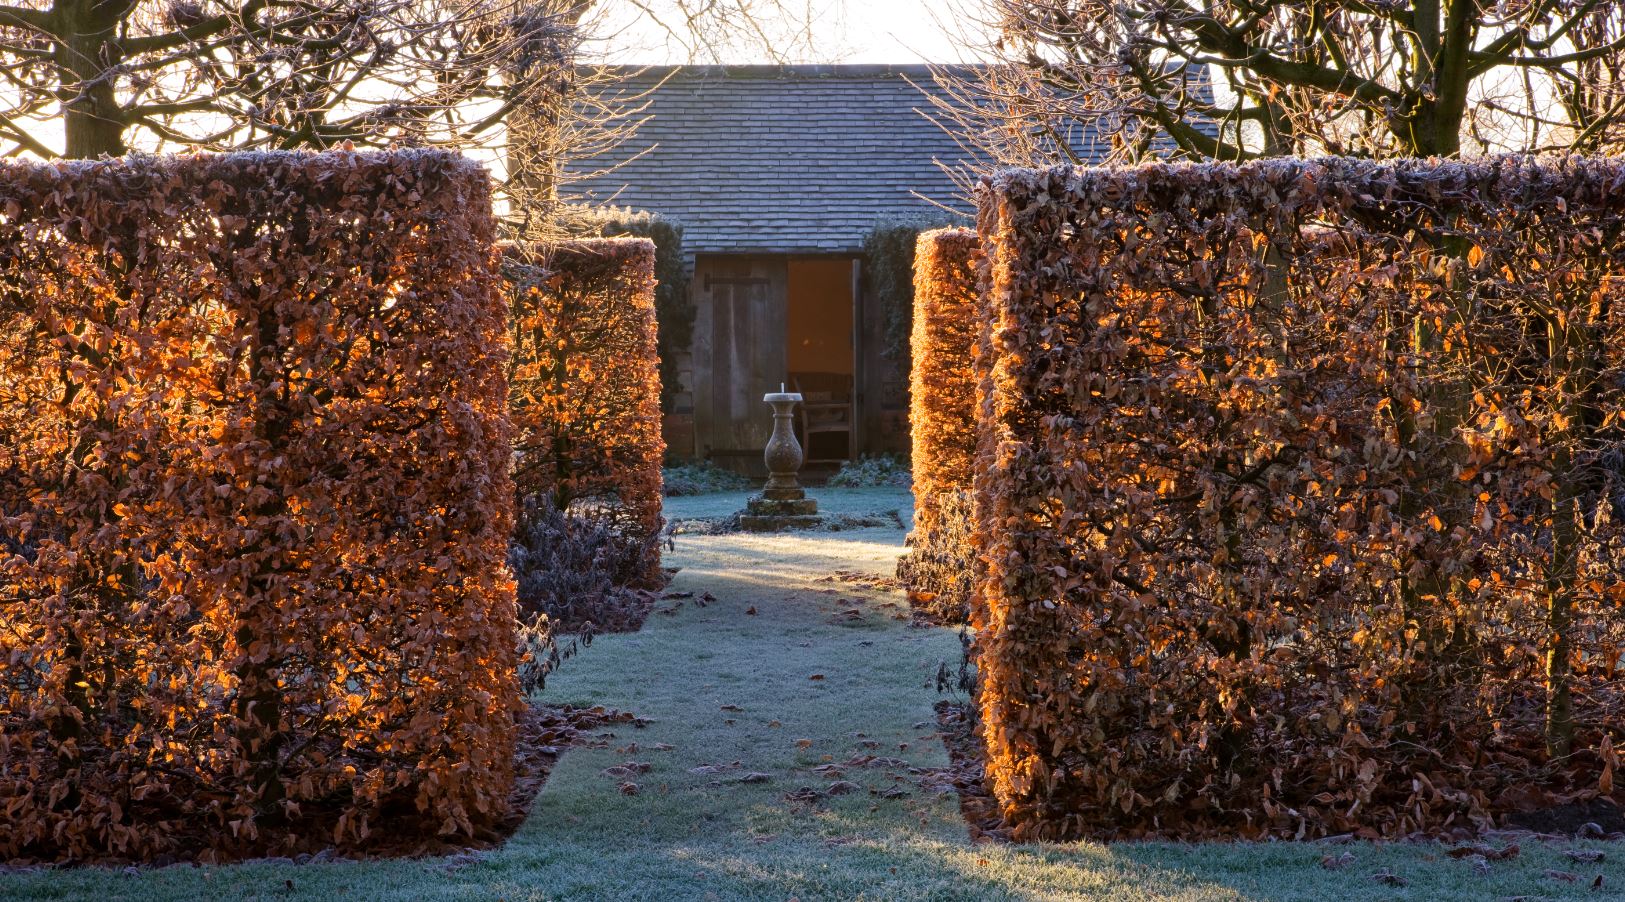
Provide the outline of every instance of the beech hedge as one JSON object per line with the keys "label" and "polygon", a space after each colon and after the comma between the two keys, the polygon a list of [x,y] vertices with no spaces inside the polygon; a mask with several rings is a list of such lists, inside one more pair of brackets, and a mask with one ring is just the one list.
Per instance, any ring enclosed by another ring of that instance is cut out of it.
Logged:
{"label": "beech hedge", "polygon": [[979,236],[971,229],[944,228],[919,235],[915,262],[911,345],[910,426],[912,445],[914,528],[909,538],[910,552],[898,562],[898,575],[916,609],[944,623],[963,623],[967,619],[974,556],[970,494],[976,445],[976,388],[975,355],[980,319],[979,265],[982,259]]}
{"label": "beech hedge", "polygon": [[0,859],[43,861],[272,854],[438,837],[471,838],[509,813],[517,706],[514,586],[504,563],[513,518],[503,301],[497,290],[489,183],[483,169],[453,154],[416,150],[385,153],[262,153],[0,166]]}
{"label": "beech hedge", "polygon": [[663,525],[661,466],[665,449],[661,433],[660,382],[655,305],[655,244],[645,238],[603,238],[566,241],[540,248],[508,247],[504,264],[505,283],[513,301],[511,403],[516,434],[516,487],[521,496],[546,496],[556,510],[592,515],[609,523],[636,545],[623,577],[631,584],[653,586],[661,580],[658,536]]}
{"label": "beech hedge", "polygon": [[993,355],[980,454],[978,544],[989,567],[978,583],[980,698],[992,789],[1018,838],[1393,835],[1498,825],[1510,812],[1601,797],[1625,802],[1617,777],[1625,724],[1625,490],[1621,406],[1625,387],[1625,163],[1611,159],[1368,162],[1334,159],[1001,172],[980,187],[980,228],[991,265],[986,339]]}

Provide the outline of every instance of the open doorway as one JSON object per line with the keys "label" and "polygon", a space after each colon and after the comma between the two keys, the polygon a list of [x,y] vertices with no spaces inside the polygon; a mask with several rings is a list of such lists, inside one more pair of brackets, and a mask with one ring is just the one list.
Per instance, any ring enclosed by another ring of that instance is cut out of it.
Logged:
{"label": "open doorway", "polygon": [[856,374],[854,344],[853,259],[847,256],[790,257],[787,276],[786,361],[791,391],[799,391],[804,397],[797,425],[808,463],[831,463],[852,459],[855,449]]}

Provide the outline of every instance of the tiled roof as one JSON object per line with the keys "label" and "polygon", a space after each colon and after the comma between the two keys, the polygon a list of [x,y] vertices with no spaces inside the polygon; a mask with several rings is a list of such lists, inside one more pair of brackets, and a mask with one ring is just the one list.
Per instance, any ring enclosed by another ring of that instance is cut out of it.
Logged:
{"label": "tiled roof", "polygon": [[619,78],[601,89],[627,98],[647,95],[646,104],[632,119],[645,119],[635,136],[609,151],[572,165],[579,175],[618,165],[616,170],[575,180],[565,191],[568,200],[602,203],[656,212],[682,223],[687,252],[834,252],[858,250],[865,234],[881,219],[941,214],[932,202],[967,211],[969,207],[937,162],[963,163],[967,152],[924,114],[933,108],[923,91],[937,91],[928,66],[836,66],[666,67],[616,70]]}

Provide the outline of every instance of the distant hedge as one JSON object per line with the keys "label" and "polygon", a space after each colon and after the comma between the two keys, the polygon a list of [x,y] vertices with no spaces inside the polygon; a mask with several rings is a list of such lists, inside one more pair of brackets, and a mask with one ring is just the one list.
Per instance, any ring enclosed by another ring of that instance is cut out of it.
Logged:
{"label": "distant hedge", "polygon": [[513,512],[504,364],[506,308],[495,289],[489,180],[477,165],[438,151],[388,153],[250,154],[0,166],[0,642],[0,859],[48,861],[195,854],[223,857],[408,842],[415,836],[468,839],[508,814],[516,708],[514,586],[504,565]]}
{"label": "distant hedge", "polygon": [[661,386],[661,411],[671,413],[680,390],[679,355],[690,351],[697,311],[690,294],[684,248],[684,229],[681,223],[656,214],[620,208],[595,208],[575,211],[565,218],[567,230],[576,238],[615,237],[647,238],[655,244],[655,308],[658,325],[658,346]]}
{"label": "distant hedge", "polygon": [[651,585],[660,580],[658,536],[662,526],[661,464],[663,456],[654,295],[655,244],[645,238],[612,238],[569,241],[530,250],[510,246],[503,268],[513,302],[511,402],[516,433],[516,487],[521,496],[546,495],[557,510],[586,509],[608,520],[641,546],[628,575],[636,583]]}
{"label": "distant hedge", "polygon": [[914,607],[945,623],[961,623],[967,620],[974,560],[970,495],[976,444],[976,397],[975,348],[980,326],[978,270],[982,257],[978,235],[970,229],[941,229],[920,234],[914,269],[910,402],[914,506],[914,528],[909,538],[910,552],[899,561],[898,574]]}
{"label": "distant hedge", "polygon": [[862,241],[863,265],[861,269],[862,288],[866,304],[874,303],[879,311],[883,332],[880,345],[883,356],[889,359],[907,359],[912,331],[915,280],[914,267],[918,239],[921,234],[941,227],[942,219],[916,218],[888,219],[875,222]]}
{"label": "distant hedge", "polygon": [[1001,172],[981,188],[981,229],[989,259],[987,340],[993,356],[980,457],[979,549],[988,565],[979,582],[977,656],[990,783],[1017,838],[1402,835],[1497,825],[1509,812],[1601,797],[1623,802],[1618,750],[1625,739],[1625,421],[1625,162],[1504,158],[1470,162],[1322,160]]}

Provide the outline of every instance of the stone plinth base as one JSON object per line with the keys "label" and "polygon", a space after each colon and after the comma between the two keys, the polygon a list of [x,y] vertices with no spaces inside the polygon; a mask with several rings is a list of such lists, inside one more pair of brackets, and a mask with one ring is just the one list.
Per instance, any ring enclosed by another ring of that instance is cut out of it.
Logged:
{"label": "stone plinth base", "polygon": [[747,514],[741,514],[739,519],[740,527],[743,531],[763,533],[816,528],[822,524],[822,517],[815,515],[793,516],[762,516]]}
{"label": "stone plinth base", "polygon": [[751,498],[747,504],[747,512],[752,515],[765,516],[799,516],[816,515],[818,511],[817,500],[808,498],[785,500],[774,499],[757,496]]}
{"label": "stone plinth base", "polygon": [[747,501],[747,510],[739,516],[741,530],[753,532],[775,532],[796,529],[815,528],[821,524],[822,518],[817,514],[817,500],[803,497],[786,499],[777,499],[772,497],[756,496]]}

